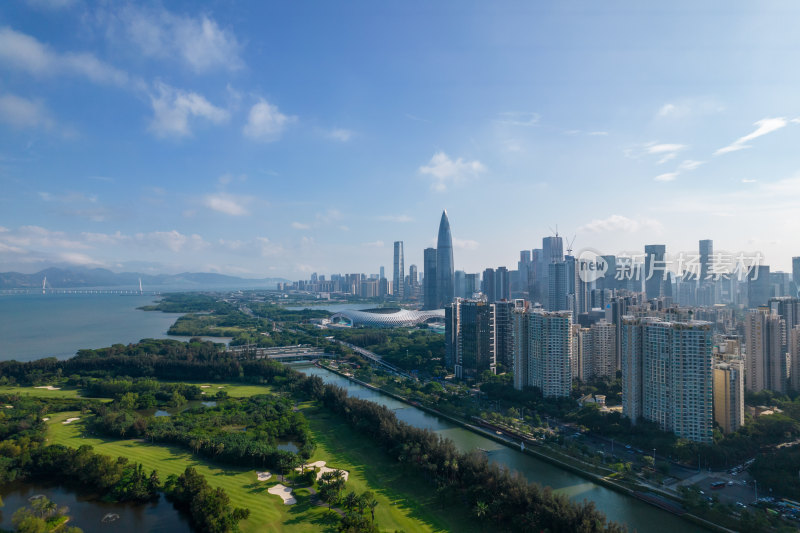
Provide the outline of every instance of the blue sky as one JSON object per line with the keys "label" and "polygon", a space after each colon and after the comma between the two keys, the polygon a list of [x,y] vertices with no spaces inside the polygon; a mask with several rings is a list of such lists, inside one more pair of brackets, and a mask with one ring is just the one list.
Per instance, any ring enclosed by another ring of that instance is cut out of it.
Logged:
{"label": "blue sky", "polygon": [[422,249],[433,244],[442,208],[447,208],[453,232],[456,268],[474,272],[489,266],[515,266],[519,250],[537,247],[554,226],[580,249],[590,247],[606,253],[641,250],[647,243],[664,243],[671,252],[696,250],[698,239],[713,238],[717,249],[762,252],[773,269],[789,269],[791,255],[800,255],[800,32],[795,31],[800,9],[794,2],[725,3],[559,2],[191,2],[145,3],[30,0],[0,4],[0,270],[31,272],[47,266],[71,264],[150,272],[209,271],[248,276],[307,277],[310,272],[377,272],[380,264],[391,270],[393,240],[405,241],[406,265],[422,263]]}

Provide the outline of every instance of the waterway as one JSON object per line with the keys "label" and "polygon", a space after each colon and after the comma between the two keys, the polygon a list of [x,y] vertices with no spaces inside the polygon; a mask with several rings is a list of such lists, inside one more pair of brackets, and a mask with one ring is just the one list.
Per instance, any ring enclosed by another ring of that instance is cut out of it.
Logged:
{"label": "waterway", "polygon": [[296,367],[298,371],[321,377],[325,383],[331,383],[346,389],[350,396],[372,401],[392,409],[400,420],[416,427],[429,429],[453,441],[459,450],[467,451],[479,448],[487,451],[489,460],[521,473],[529,480],[550,487],[576,501],[590,500],[612,520],[626,524],[630,531],[654,533],[701,532],[707,531],[676,516],[626,495],[596,484],[586,479],[531,456],[487,438],[376,391],[369,389],[327,370],[312,366]]}
{"label": "waterway", "polygon": [[117,533],[190,533],[192,530],[186,517],[182,515],[168,502],[162,496],[157,502],[137,505],[101,502],[94,498],[57,485],[28,484],[15,483],[3,486],[1,493],[5,506],[0,509],[0,530],[13,530],[12,519],[13,512],[24,506],[30,506],[30,499],[43,495],[61,507],[66,506],[69,510],[67,514],[71,517],[69,525],[79,527],[86,533],[112,532]]}

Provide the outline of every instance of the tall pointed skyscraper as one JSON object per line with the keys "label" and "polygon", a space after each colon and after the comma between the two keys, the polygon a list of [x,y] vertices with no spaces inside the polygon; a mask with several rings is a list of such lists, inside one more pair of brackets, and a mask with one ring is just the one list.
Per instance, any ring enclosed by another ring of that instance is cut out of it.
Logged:
{"label": "tall pointed skyscraper", "polygon": [[452,240],[450,226],[445,208],[441,218],[438,235],[436,262],[437,260],[436,271],[437,278],[436,287],[436,291],[439,309],[451,303],[454,297],[454,269]]}

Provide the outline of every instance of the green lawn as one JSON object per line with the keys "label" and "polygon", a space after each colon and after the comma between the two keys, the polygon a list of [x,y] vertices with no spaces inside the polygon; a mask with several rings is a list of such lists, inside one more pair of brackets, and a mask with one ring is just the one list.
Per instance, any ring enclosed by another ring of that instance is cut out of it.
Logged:
{"label": "green lawn", "polygon": [[[169,474],[179,474],[188,466],[194,466],[214,486],[222,487],[230,496],[233,505],[250,508],[252,516],[241,524],[242,532],[271,531],[299,532],[331,530],[326,506],[313,506],[306,491],[297,493],[298,504],[285,506],[278,496],[268,494],[266,490],[278,482],[277,475],[267,482],[257,482],[255,469],[237,468],[195,458],[180,447],[153,445],[140,440],[113,440],[83,436],[84,431],[83,420],[66,425],[60,423],[67,418],[82,415],[72,412],[51,415],[48,437],[50,442],[75,447],[85,444],[92,445],[97,452],[113,456],[122,456],[141,463],[148,470],[157,469],[163,481]],[[329,418],[326,412],[303,404],[303,410],[309,417],[318,447],[310,461],[324,460],[331,466],[350,471],[347,489],[356,491],[373,490],[379,503],[375,519],[383,531],[403,530],[407,533],[437,531],[478,531],[474,523],[460,518],[464,513],[464,509],[442,509],[435,502],[432,489],[413,474],[408,478],[402,466],[390,460],[369,441],[351,433],[347,427]],[[254,387],[250,394],[263,393],[265,387]],[[246,386],[238,394],[246,394]]]}
{"label": "green lawn", "polygon": [[79,389],[67,389],[51,390],[32,387],[0,386],[0,394],[16,394],[33,396],[37,397],[62,398],[76,398],[81,397]]}

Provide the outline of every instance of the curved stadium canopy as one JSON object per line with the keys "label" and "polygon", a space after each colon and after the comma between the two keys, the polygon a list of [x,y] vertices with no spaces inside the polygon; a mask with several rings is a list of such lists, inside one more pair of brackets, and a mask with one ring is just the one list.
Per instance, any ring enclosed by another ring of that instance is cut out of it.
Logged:
{"label": "curved stadium canopy", "polygon": [[423,323],[444,320],[445,314],[444,309],[423,311],[401,309],[390,312],[383,311],[379,312],[367,310],[362,311],[358,310],[344,310],[336,313],[331,316],[331,322],[341,324],[349,324],[353,326],[394,327],[403,327],[412,326]]}

